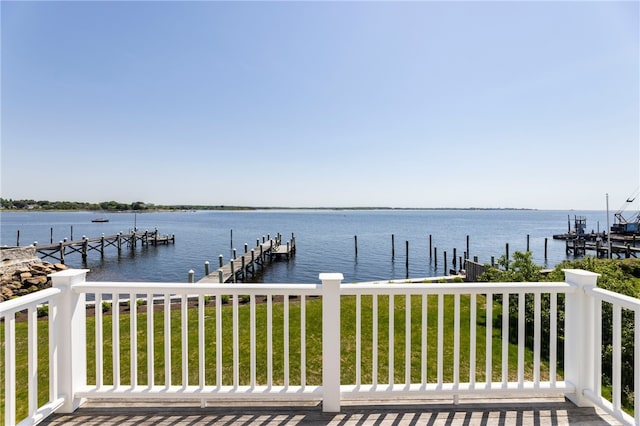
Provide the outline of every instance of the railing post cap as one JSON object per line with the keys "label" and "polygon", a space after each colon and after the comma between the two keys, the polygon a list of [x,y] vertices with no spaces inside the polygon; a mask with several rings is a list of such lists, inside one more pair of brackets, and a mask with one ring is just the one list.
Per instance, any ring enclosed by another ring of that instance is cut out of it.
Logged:
{"label": "railing post cap", "polygon": [[84,281],[86,277],[86,273],[90,271],[89,269],[68,269],[57,272],[48,275],[52,280],[52,287],[67,286],[76,283]]}
{"label": "railing post cap", "polygon": [[341,281],[345,278],[344,277],[342,273],[320,273],[318,278],[322,281]]}
{"label": "railing post cap", "polygon": [[601,274],[593,272],[580,269],[561,269],[565,274],[565,279],[568,283],[580,286],[582,287],[587,286],[597,286],[597,279]]}

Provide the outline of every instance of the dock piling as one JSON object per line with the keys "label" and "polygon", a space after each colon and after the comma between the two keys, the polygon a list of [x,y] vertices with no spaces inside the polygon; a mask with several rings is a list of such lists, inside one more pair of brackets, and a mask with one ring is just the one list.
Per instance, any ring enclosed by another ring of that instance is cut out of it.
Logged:
{"label": "dock piling", "polygon": [[358,255],[358,246],[357,235],[355,235],[354,238],[355,253],[355,257],[359,256]]}

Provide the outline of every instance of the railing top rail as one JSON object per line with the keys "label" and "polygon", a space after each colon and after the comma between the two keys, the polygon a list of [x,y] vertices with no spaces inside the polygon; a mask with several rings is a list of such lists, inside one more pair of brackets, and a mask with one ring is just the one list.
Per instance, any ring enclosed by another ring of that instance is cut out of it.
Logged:
{"label": "railing top rail", "polygon": [[75,292],[82,293],[145,293],[190,295],[243,294],[266,295],[270,294],[285,295],[322,295],[322,284],[273,284],[247,283],[225,284],[216,284],[166,283],[138,282],[84,282],[72,285]]}
{"label": "railing top rail", "polygon": [[13,299],[0,303],[0,316],[4,316],[13,313],[21,311],[30,307],[35,306],[51,299],[61,293],[61,290],[57,288],[48,288]]}
{"label": "railing top rail", "polygon": [[492,283],[384,283],[374,284],[370,283],[352,284],[343,284],[341,288],[341,293],[350,295],[363,294],[458,294],[508,293],[512,294],[519,293],[570,293],[575,291],[575,287],[563,282],[505,283],[497,283]]}
{"label": "railing top rail", "polygon": [[591,293],[595,297],[603,301],[614,304],[619,305],[626,309],[633,310],[636,312],[640,313],[640,299],[635,298],[600,288],[587,288],[586,291]]}

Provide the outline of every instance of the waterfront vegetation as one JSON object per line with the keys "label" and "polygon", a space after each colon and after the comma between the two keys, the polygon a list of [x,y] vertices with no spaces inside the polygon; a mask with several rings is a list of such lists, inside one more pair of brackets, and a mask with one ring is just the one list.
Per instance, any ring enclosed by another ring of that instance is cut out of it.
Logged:
{"label": "waterfront vegetation", "polygon": [[[524,280],[564,281],[563,268],[579,268],[599,273],[598,286],[635,297],[640,296],[640,261],[636,259],[618,261],[588,258],[563,263],[545,277],[531,261],[528,253],[516,253],[512,261],[501,260],[503,268],[489,272],[483,279],[505,281]],[[215,385],[217,351],[222,351],[223,385],[232,385],[233,367],[232,307],[226,303],[222,308],[223,335],[221,348],[216,347],[215,337],[216,321],[214,298],[208,298],[205,313],[205,372],[207,385]],[[319,385],[321,381],[321,315],[322,301],[318,298],[307,298],[306,303],[306,385]],[[342,383],[355,383],[356,342],[355,333],[355,296],[341,298],[341,328]],[[27,323],[19,320],[16,324],[17,391],[19,419],[27,415]],[[394,301],[394,382],[405,383],[405,297],[395,296]],[[291,299],[289,305],[290,385],[300,384],[300,299]],[[378,296],[378,381],[388,381],[389,296]],[[363,384],[372,380],[372,331],[373,305],[371,296],[362,296],[362,354],[361,367]],[[273,353],[274,385],[284,384],[284,303],[273,303]],[[126,305],[125,311],[135,306],[137,325],[137,360],[138,385],[147,385],[147,324],[146,305],[137,303]],[[256,343],[256,370],[258,383],[266,385],[267,355],[267,303],[256,303],[257,338]],[[421,344],[421,298],[413,295],[409,300],[411,304],[411,377],[413,382],[420,382]],[[250,371],[249,304],[239,306],[239,380],[241,385],[248,385]],[[427,381],[432,384],[437,378],[437,296],[428,296]],[[444,382],[453,380],[453,296],[444,296],[443,378]],[[41,405],[48,400],[48,364],[47,359],[48,323],[43,317],[38,323],[38,392]],[[181,332],[180,310],[171,310],[171,384],[182,385]],[[188,381],[190,385],[198,385],[198,309],[188,309]],[[476,382],[485,381],[485,356],[486,302],[483,297],[477,297]],[[469,377],[469,335],[470,297],[462,295],[461,299],[460,380],[467,381]],[[164,385],[164,311],[156,311],[154,315],[154,380],[156,385]],[[120,384],[130,385],[130,311],[120,314]],[[493,302],[493,317],[492,370],[493,380],[500,380],[502,356],[501,347],[501,300],[497,296]],[[107,306],[103,321],[104,383],[112,383],[112,306]],[[610,377],[612,352],[611,336],[606,333],[611,323],[611,308],[603,308],[603,340],[603,390],[611,389]],[[633,372],[633,313],[623,312],[623,368]],[[89,383],[95,383],[96,375],[95,358],[95,318],[90,314],[87,319],[87,374]],[[623,403],[626,411],[633,412],[633,374],[623,374]],[[517,346],[513,339],[509,345],[509,380],[515,380],[517,371]],[[4,371],[4,327],[0,327],[0,371]],[[548,358],[542,362],[541,380],[548,380]],[[558,374],[562,377],[562,344],[558,344]],[[525,364],[531,367],[533,355],[530,347],[526,349]],[[563,311],[559,309],[559,335],[563,334]],[[0,377],[0,402],[4,403],[4,379]],[[529,367],[525,372],[525,380],[532,380],[533,374]],[[527,337],[531,334],[527,317]]]}
{"label": "waterfront vegetation", "polygon": [[[563,269],[582,269],[600,274],[597,283],[598,287],[628,296],[640,299],[640,259],[600,259],[588,256],[582,259],[561,262],[549,274],[542,274],[542,268],[533,263],[530,252],[515,252],[512,260],[508,260],[503,256],[498,261],[499,268],[488,267],[486,273],[479,279],[483,281],[524,282],[553,281],[564,281]],[[603,394],[609,398],[612,386],[613,350],[613,321],[612,306],[604,302],[602,310],[603,333],[602,338],[602,382]],[[621,320],[622,335],[621,337],[622,371],[632,372],[634,368],[634,312],[623,309]],[[628,412],[633,413],[634,391],[633,374],[623,374],[621,378],[622,384],[622,406]],[[533,326],[533,298],[526,298],[526,311],[527,315],[525,319],[527,330],[531,330]],[[542,326],[543,342],[547,340],[543,337],[548,335],[548,323],[544,319],[544,312],[548,312],[549,306],[548,298],[542,297],[543,322]],[[510,298],[510,315],[515,319],[517,314],[517,298]],[[558,332],[563,335],[564,331],[560,322]],[[511,336],[516,336],[512,329]],[[561,317],[565,314],[560,312]]]}
{"label": "waterfront vegetation", "polygon": [[96,203],[86,202],[64,201],[54,201],[26,199],[17,200],[0,198],[0,209],[4,211],[87,211],[114,212],[138,212],[168,210],[250,210],[254,209],[249,207],[216,205],[215,206],[201,205],[159,205],[138,201],[131,203],[126,203],[115,201],[105,201]]}

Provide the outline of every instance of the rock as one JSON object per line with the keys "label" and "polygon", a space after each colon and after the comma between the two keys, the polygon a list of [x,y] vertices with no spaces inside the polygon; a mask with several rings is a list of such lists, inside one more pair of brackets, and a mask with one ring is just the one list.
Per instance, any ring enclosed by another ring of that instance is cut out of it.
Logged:
{"label": "rock", "polygon": [[57,263],[52,266],[57,270],[65,270],[69,268],[65,265],[61,263]]}
{"label": "rock", "polygon": [[32,277],[33,276],[31,272],[23,272],[19,274],[21,281],[24,281]]}

